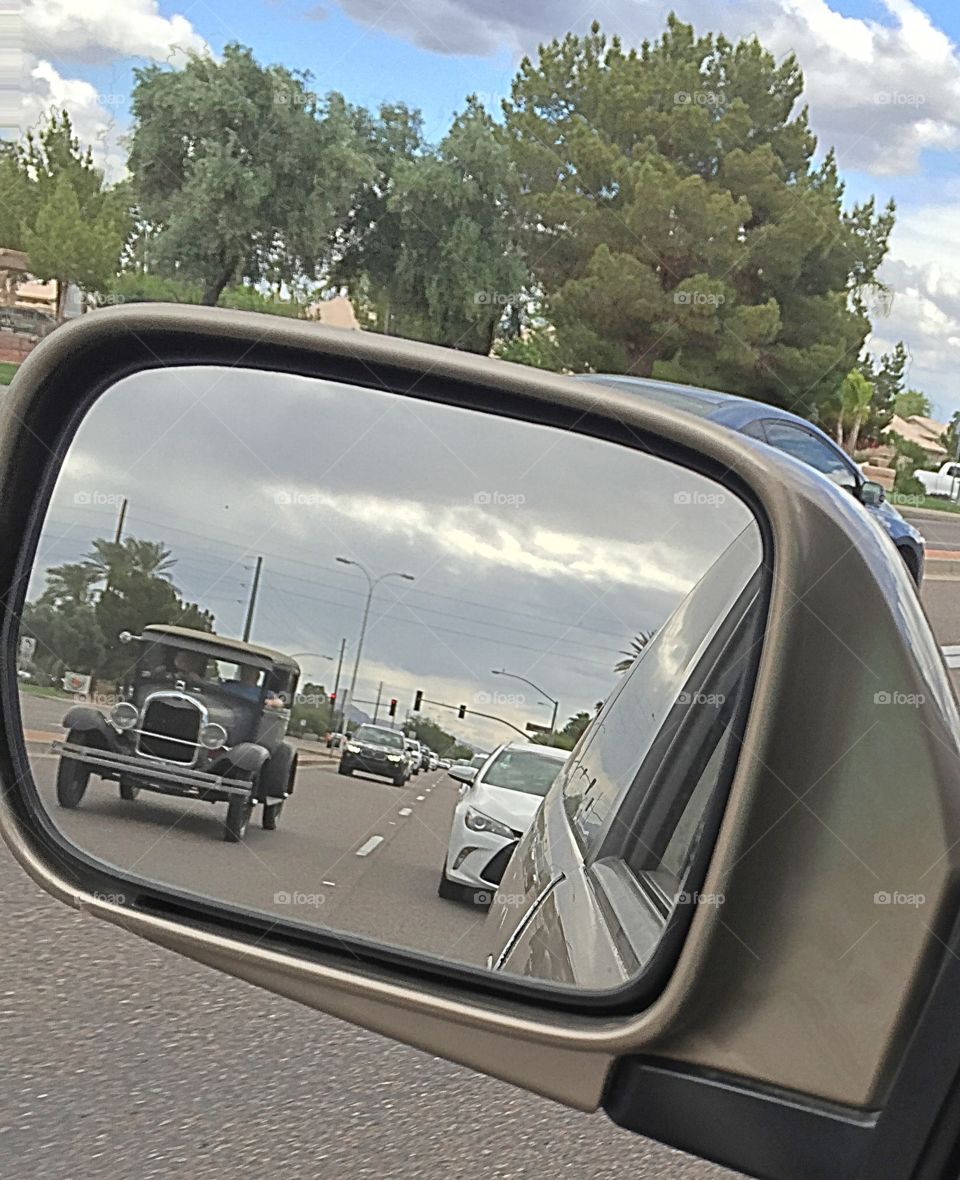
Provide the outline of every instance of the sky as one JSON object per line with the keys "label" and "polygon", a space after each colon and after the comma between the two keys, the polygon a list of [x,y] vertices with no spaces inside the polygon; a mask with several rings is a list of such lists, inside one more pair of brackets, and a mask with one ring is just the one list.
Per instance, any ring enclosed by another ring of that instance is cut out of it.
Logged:
{"label": "sky", "polygon": [[295,0],[243,0],[170,3],[147,0],[25,0],[23,41],[25,96],[22,106],[4,116],[14,129],[29,126],[50,103],[67,104],[83,137],[94,144],[109,174],[123,167],[122,135],[129,124],[129,97],[135,68],[150,61],[177,63],[188,50],[219,52],[232,40],[251,46],[260,61],[310,71],[317,91],[340,90],[350,101],[371,106],[400,99],[423,110],[427,135],[439,139],[469,92],[477,93],[491,110],[506,96],[518,61],[544,41],[572,29],[581,32],[595,19],[630,45],[659,34],[670,9],[702,31],[721,31],[731,38],[755,34],[778,58],[795,51],[804,70],[812,125],[822,147],[835,146],[850,200],[896,198],[899,212],[883,274],[892,297],[876,310],[871,350],[879,353],[903,338],[911,357],[909,383],[927,392],[941,420],[960,407],[960,390],[955,379],[960,353],[960,7],[951,0],[919,5],[907,0],[672,0],[667,4],[649,0],[487,0],[344,0],[340,4]]}
{"label": "sky", "polygon": [[499,668],[530,681],[560,702],[559,722],[605,698],[619,678],[613,667],[637,632],[656,629],[721,552],[756,526],[745,505],[710,480],[644,453],[536,425],[312,379],[237,370],[187,368],[150,371],[125,379],[98,399],[70,447],[43,529],[29,598],[43,589],[45,568],[84,557],[95,537],[112,537],[123,498],[129,499],[124,535],[165,542],[175,559],[172,579],[185,598],[213,611],[218,633],[240,637],[256,556],[264,559],[251,640],[300,656],[305,678],[332,687],[340,641],[348,641],[344,685],[349,685],[367,590],[363,572],[336,559],[361,562],[373,574],[409,574],[413,581],[389,576],[375,590],[355,700],[370,703],[383,681],[383,699],[398,698],[400,720],[421,689],[425,714],[482,749],[516,736],[505,726],[468,715],[462,722],[445,704],[496,715],[519,727],[550,724],[550,702],[524,682],[493,674]]}

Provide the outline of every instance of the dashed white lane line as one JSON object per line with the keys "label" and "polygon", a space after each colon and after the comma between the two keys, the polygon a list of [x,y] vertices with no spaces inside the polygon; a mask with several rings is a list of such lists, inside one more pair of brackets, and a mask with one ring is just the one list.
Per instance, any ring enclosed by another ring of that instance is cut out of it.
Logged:
{"label": "dashed white lane line", "polygon": [[398,813],[399,816],[409,816],[412,812],[412,808],[407,807],[399,809]]}
{"label": "dashed white lane line", "polygon": [[382,835],[373,835],[357,849],[355,855],[363,857],[367,856],[371,853],[383,842],[384,838]]}
{"label": "dashed white lane line", "polygon": [[942,651],[948,668],[960,668],[960,645],[944,645]]}
{"label": "dashed white lane line", "polygon": [[424,795],[419,795],[416,797],[416,801],[422,801],[426,798],[425,797]]}
{"label": "dashed white lane line", "polygon": [[322,885],[329,887],[335,887],[336,882],[329,880],[322,881]]}

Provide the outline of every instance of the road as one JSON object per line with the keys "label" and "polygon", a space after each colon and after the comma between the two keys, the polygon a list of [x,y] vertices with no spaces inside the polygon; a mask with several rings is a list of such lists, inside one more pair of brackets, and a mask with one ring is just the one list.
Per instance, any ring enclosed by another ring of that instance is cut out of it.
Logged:
{"label": "road", "polygon": [[953,513],[923,509],[913,509],[900,507],[901,514],[913,524],[923,534],[928,548],[936,550],[960,550],[960,513]]}

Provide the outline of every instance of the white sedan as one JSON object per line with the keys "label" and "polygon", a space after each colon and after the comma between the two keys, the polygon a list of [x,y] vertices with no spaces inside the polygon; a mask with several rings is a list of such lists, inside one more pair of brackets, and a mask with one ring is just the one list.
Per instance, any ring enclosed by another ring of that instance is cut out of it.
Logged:
{"label": "white sedan", "polygon": [[488,906],[516,845],[531,823],[544,797],[569,755],[569,751],[531,743],[511,742],[500,746],[478,767],[454,765],[448,773],[461,784],[460,797],[454,813],[447,853],[438,888],[439,895],[446,899],[470,901],[481,906]]}

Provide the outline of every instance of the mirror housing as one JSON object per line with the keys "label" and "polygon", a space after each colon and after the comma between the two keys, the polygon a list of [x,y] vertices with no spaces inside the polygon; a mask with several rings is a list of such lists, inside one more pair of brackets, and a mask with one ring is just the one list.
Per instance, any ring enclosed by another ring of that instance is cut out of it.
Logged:
{"label": "mirror housing", "polygon": [[468,785],[472,783],[476,777],[477,772],[477,768],[469,766],[453,766],[448,771],[448,776],[458,782],[464,785]]}
{"label": "mirror housing", "polygon": [[862,503],[867,506],[877,506],[885,501],[885,491],[881,484],[866,479],[859,487],[859,498]]}

